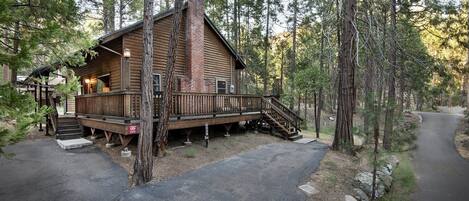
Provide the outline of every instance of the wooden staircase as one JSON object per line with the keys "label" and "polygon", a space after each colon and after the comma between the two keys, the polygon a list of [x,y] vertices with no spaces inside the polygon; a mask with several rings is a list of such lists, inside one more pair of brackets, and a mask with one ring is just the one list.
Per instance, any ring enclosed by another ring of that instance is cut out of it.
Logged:
{"label": "wooden staircase", "polygon": [[83,132],[82,128],[75,117],[59,117],[57,123],[58,121],[56,133],[56,138],[61,140],[76,139],[81,138],[83,134]]}
{"label": "wooden staircase", "polygon": [[295,140],[303,137],[299,133],[301,130],[300,126],[303,119],[274,97],[262,97],[262,120],[268,124],[279,133],[286,139]]}
{"label": "wooden staircase", "polygon": [[56,101],[50,96],[49,95],[48,103],[49,105],[52,109],[53,110],[49,115],[50,122],[49,122],[52,127],[53,132],[56,134],[56,139],[64,140],[81,138],[83,134],[83,130],[81,126],[80,126],[76,117],[72,116],[59,116],[57,111],[56,108]]}

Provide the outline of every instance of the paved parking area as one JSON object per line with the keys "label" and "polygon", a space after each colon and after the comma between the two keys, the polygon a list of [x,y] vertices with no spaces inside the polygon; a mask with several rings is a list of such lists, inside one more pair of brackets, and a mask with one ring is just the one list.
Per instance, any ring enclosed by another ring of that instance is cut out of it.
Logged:
{"label": "paved parking area", "polygon": [[290,142],[264,145],[255,149],[203,167],[176,177],[170,178],[169,180],[156,183],[152,183],[125,191],[117,200],[129,200],[148,201],[153,200],[176,201],[254,201],[264,200],[275,201],[297,201],[306,199],[305,194],[298,189],[298,186],[303,184],[305,179],[309,177],[311,173],[317,169],[328,148],[323,144],[315,142],[307,144],[299,144]]}
{"label": "paved parking area", "polygon": [[123,191],[127,188],[128,179],[127,172],[117,164],[113,163],[109,157],[94,146],[68,151],[61,149],[53,139],[42,139],[38,140],[27,140],[5,148],[6,152],[16,153],[12,159],[0,158],[0,200],[17,201],[51,201],[55,200],[72,201],[98,201],[112,200]]}

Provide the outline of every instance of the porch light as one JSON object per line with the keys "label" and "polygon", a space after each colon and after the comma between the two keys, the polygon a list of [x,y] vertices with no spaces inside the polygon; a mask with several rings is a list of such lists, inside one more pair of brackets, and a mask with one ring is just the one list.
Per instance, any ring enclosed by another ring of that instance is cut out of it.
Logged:
{"label": "porch light", "polygon": [[86,79],[83,81],[87,84],[89,84],[91,82],[90,79]]}
{"label": "porch light", "polygon": [[126,48],[124,50],[123,56],[126,58],[130,58],[131,56],[131,54],[130,49]]}

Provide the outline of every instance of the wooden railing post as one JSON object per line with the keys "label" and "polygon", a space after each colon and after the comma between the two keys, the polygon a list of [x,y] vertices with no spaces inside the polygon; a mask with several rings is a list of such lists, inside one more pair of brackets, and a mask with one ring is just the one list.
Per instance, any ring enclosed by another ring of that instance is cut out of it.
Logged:
{"label": "wooden railing post", "polygon": [[217,106],[217,102],[216,98],[217,100],[217,96],[215,93],[213,96],[213,117],[215,117],[217,112],[217,108],[216,110]]}

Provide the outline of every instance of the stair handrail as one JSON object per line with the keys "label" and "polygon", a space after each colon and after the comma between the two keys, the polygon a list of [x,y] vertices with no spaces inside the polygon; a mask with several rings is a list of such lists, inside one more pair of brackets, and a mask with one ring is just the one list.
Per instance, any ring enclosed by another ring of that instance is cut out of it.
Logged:
{"label": "stair handrail", "polygon": [[48,114],[51,121],[52,128],[54,133],[58,132],[57,131],[57,128],[58,114],[56,107],[56,103],[52,97],[50,95],[49,98],[49,106],[53,109],[51,110],[53,111]]}
{"label": "stair handrail", "polygon": [[282,103],[277,99],[274,97],[269,97],[270,99],[274,101],[280,106],[281,106],[284,111],[288,111],[289,114],[291,114],[297,119],[301,121],[304,121],[304,119],[300,117],[297,113],[293,111]]}
{"label": "stair handrail", "polygon": [[290,124],[296,129],[301,131],[301,129],[298,124],[298,122],[289,115],[286,114],[286,113],[271,102],[269,101],[264,97],[262,97],[263,102],[267,104],[275,111],[281,116],[288,121],[289,125]]}

